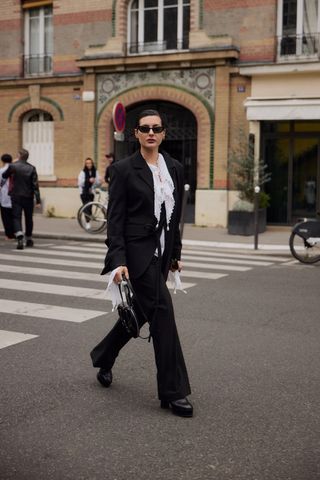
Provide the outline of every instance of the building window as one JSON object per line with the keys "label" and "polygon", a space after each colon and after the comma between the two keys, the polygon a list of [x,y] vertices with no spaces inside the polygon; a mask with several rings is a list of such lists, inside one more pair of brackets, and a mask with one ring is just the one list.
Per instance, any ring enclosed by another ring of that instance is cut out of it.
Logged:
{"label": "building window", "polygon": [[190,0],[132,0],[129,5],[128,14],[128,53],[133,54],[149,52],[154,52],[152,53],[174,50],[188,49],[189,41],[190,15]]}
{"label": "building window", "polygon": [[310,56],[314,57],[319,55],[319,43],[320,27],[319,14],[320,0],[279,0],[278,17],[278,56],[292,58],[293,56],[306,57]]}
{"label": "building window", "polygon": [[52,5],[48,5],[40,8],[32,8],[25,10],[25,44],[24,67],[25,75],[40,75],[52,73],[53,38],[52,15]]}

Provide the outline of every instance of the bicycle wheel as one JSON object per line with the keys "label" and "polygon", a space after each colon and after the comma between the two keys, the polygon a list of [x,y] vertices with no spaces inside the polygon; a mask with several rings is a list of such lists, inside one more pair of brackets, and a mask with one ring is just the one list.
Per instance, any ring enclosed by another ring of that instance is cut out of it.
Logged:
{"label": "bicycle wheel", "polygon": [[82,207],[79,211],[78,218],[79,223],[82,228],[89,233],[100,233],[106,228],[107,224],[107,218],[106,220],[107,211],[104,205],[100,203],[96,202],[89,202]]}
{"label": "bicycle wheel", "polygon": [[289,240],[289,244],[292,255],[298,260],[303,263],[307,264],[311,264],[320,261],[320,242],[315,238],[304,239],[303,237],[294,232],[292,232]]}

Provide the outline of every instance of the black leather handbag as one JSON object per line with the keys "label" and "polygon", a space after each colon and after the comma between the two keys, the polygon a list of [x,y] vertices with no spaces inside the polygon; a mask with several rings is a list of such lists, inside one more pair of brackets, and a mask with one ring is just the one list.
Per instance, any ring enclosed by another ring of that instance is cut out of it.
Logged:
{"label": "black leather handbag", "polygon": [[118,286],[121,298],[121,304],[119,304],[117,308],[120,320],[124,328],[133,338],[137,338],[140,334],[140,330],[136,314],[134,309],[133,302],[133,296],[134,294],[131,283],[124,275],[122,281]]}

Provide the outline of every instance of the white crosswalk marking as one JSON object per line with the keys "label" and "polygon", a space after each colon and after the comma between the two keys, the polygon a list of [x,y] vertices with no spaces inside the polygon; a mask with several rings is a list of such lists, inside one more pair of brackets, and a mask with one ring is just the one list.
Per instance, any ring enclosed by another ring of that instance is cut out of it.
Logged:
{"label": "white crosswalk marking", "polygon": [[[21,267],[9,265],[4,264],[1,269],[2,272],[13,273],[17,273],[25,275],[35,275],[49,277],[70,279],[77,280],[82,280],[95,282],[102,283],[106,288],[108,284],[109,276],[105,275],[102,276],[98,274],[80,272],[76,271],[72,271],[51,269],[47,269],[32,267]],[[182,288],[184,289],[189,288],[194,286],[195,284],[187,282],[182,282]],[[45,292],[48,293],[56,293],[54,292]],[[171,286],[169,282],[169,289]],[[107,300],[107,297],[103,298]]]}
{"label": "white crosswalk marking", "polygon": [[102,271],[103,261],[94,263],[95,262],[81,261],[71,260],[54,258],[40,257],[35,256],[31,255],[26,255],[22,254],[17,257],[15,254],[1,254],[1,259],[6,260],[13,261],[15,264],[21,262],[28,263],[32,263],[48,265],[54,265],[76,267],[83,267],[87,269],[93,269],[98,272]]}
{"label": "white crosswalk marking", "polygon": [[0,330],[0,349],[5,348],[18,343],[33,339],[38,337],[38,335],[34,335],[17,332],[8,331],[4,330]]}
{"label": "white crosswalk marking", "polygon": [[[251,254],[226,252],[222,253],[214,251],[208,247],[202,248],[188,247],[184,246],[183,249],[182,254],[187,255],[207,257],[227,259],[235,259],[259,261],[264,261],[270,264],[270,262],[279,262],[279,263],[288,261],[288,257],[269,255],[261,253]],[[107,250],[106,246],[94,243],[90,243],[85,246],[72,245],[66,246],[60,245],[54,246],[53,249],[58,250],[67,250],[80,252],[97,253],[101,253],[106,254]]]}
{"label": "white crosswalk marking", "polygon": [[1,305],[0,310],[4,313],[8,313],[18,315],[32,316],[33,317],[80,323],[105,314],[108,312],[101,311],[55,306],[50,305],[9,300],[1,300]]}
{"label": "white crosswalk marking", "polygon": [[[60,250],[62,251],[57,251],[50,249],[42,249],[38,248],[36,249],[35,250],[37,255],[53,256],[68,257],[68,258],[73,257],[82,257],[86,259],[96,259],[103,260],[105,255],[103,253],[99,254],[93,254],[80,252],[74,251],[68,251]],[[21,256],[24,255],[24,250],[21,250],[16,252],[15,253]]]}
{"label": "white crosswalk marking", "polygon": [[11,273],[15,273],[27,275],[42,276],[54,278],[61,278],[77,280],[82,280],[96,282],[104,284],[105,286],[107,285],[109,276],[105,275],[102,276],[98,273],[83,272],[63,270],[38,268],[36,267],[9,265],[3,264],[1,268],[1,272]]}
{"label": "white crosswalk marking", "polygon": [[26,282],[19,280],[4,279],[0,279],[0,289],[8,289],[20,291],[25,291],[42,293],[78,297],[83,298],[102,299],[106,299],[105,292],[101,290],[91,288],[79,287],[75,287],[63,285],[52,284],[32,282]]}
{"label": "white crosswalk marking", "polygon": [[[111,310],[110,297],[105,291],[108,280],[108,275],[100,276],[107,250],[104,244],[72,242],[61,245],[43,243],[31,250],[15,251],[7,251],[1,255],[2,264],[0,272],[0,286],[2,297],[0,304],[0,313],[17,316],[17,318],[28,317],[36,319],[46,319],[52,321],[80,323],[105,315]],[[273,255],[253,254],[246,252],[218,251],[208,246],[198,248],[190,245],[183,247],[181,280],[184,289],[193,287],[198,284],[184,281],[187,279],[199,281],[204,279],[214,281],[224,278],[231,274],[238,274],[247,272],[255,268],[265,268],[282,262],[288,262],[288,258]],[[10,332],[3,329],[0,333],[0,349],[35,338],[38,336],[19,332]],[[94,309],[83,309],[79,307],[62,307],[59,303],[63,303],[62,298],[67,296],[94,301]],[[39,301],[36,303],[19,300],[6,299],[9,291],[25,292],[30,293],[30,297]],[[50,296],[50,304],[42,302],[41,294]],[[167,286],[172,287],[170,281]]]}
{"label": "white crosswalk marking", "polygon": [[184,268],[185,267],[194,267],[202,269],[215,269],[222,270],[235,271],[244,272],[252,269],[250,268],[252,267],[247,267],[232,265],[226,265],[220,264],[216,262],[215,261],[214,266],[212,262],[209,266],[207,263],[195,262],[183,261]]}

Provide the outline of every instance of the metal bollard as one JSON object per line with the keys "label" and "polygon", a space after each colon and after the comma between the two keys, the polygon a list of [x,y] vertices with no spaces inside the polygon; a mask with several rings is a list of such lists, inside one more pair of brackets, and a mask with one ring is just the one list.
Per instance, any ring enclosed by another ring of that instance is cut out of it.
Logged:
{"label": "metal bollard", "polygon": [[259,201],[260,187],[255,185],[254,190],[254,238],[254,249],[257,250],[258,248],[258,237],[259,223],[258,219],[259,209]]}
{"label": "metal bollard", "polygon": [[187,202],[189,195],[190,190],[190,186],[189,184],[185,184],[184,187],[184,192],[183,196],[181,212],[180,223],[180,231],[181,239],[182,239],[184,227],[185,219],[185,213]]}

